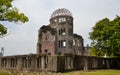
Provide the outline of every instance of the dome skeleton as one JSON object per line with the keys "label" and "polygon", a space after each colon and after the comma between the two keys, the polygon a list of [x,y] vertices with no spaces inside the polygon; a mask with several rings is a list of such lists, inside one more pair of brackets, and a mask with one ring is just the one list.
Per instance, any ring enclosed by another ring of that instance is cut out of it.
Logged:
{"label": "dome skeleton", "polygon": [[56,10],[52,13],[51,18],[58,16],[64,16],[62,15],[66,16],[64,15],[71,16],[72,18],[72,13],[68,10],[64,8],[60,8],[62,9],[58,9]]}

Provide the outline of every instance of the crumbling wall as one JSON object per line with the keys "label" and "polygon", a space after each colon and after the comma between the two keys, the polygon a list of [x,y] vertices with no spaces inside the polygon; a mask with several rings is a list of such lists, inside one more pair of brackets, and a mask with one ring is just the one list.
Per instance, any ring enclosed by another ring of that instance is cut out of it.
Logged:
{"label": "crumbling wall", "polygon": [[69,54],[63,55],[55,55],[39,54],[31,54],[27,55],[22,55],[10,56],[0,57],[0,69],[7,70],[23,71],[24,72],[29,71],[27,72],[31,71],[29,72],[38,71],[36,72],[46,71],[59,72],[75,70],[85,70],[102,69],[120,69],[120,64],[119,66],[120,60],[120,58],[105,58],[97,57],[87,56],[73,55]]}
{"label": "crumbling wall", "polygon": [[74,36],[73,40],[73,44],[74,54],[77,55],[84,55],[84,42],[83,44],[84,41],[82,37],[83,36],[81,36],[77,34],[72,35]]}
{"label": "crumbling wall", "polygon": [[39,31],[38,36],[37,50],[37,54],[41,54],[40,53],[52,55],[56,54],[56,49],[57,51],[56,46],[56,33],[55,29],[54,29],[49,26],[42,26]]}

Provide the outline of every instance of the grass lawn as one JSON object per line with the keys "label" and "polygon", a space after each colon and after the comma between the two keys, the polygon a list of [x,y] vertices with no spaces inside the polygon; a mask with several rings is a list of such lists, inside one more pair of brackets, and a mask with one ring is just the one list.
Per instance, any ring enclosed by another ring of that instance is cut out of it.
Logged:
{"label": "grass lawn", "polygon": [[62,75],[120,75],[120,70],[93,70],[91,71],[84,72],[82,71],[77,71],[69,72],[61,74]]}
{"label": "grass lawn", "polygon": [[[57,73],[57,74],[54,74],[54,75],[120,75],[120,70],[92,70],[92,71],[72,71],[73,72]],[[0,71],[0,75],[12,75],[12,74],[8,74],[8,72],[5,71]],[[29,74],[29,73],[26,73],[24,75],[38,75],[38,74]],[[45,75],[49,75],[49,74],[45,74]],[[18,75],[21,75],[21,74],[18,74]],[[40,75],[42,75],[41,73]],[[52,75],[53,75],[53,74]]]}
{"label": "grass lawn", "polygon": [[0,75],[10,75],[8,72],[4,71],[0,71]]}

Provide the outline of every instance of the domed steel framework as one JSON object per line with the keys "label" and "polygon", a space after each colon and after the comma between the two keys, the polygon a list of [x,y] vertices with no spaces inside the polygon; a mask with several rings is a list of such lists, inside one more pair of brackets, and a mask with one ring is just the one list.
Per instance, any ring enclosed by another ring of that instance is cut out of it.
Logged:
{"label": "domed steel framework", "polygon": [[68,10],[64,8],[60,8],[62,9],[58,9],[53,12],[51,16],[51,18],[58,16],[63,16],[64,15],[71,16],[72,18],[72,13]]}

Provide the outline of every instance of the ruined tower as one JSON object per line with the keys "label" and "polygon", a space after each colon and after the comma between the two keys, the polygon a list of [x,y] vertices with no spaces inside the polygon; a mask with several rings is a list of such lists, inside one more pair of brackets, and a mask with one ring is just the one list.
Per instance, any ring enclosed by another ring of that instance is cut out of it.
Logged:
{"label": "ruined tower", "polygon": [[73,48],[72,44],[73,40],[73,20],[72,13],[68,10],[64,8],[60,9],[58,9],[53,12],[50,19],[50,23],[49,26],[53,28],[57,31],[57,53],[61,53],[59,54],[64,53],[65,55],[65,53],[69,54],[67,53],[72,54],[73,52]]}
{"label": "ruined tower", "polygon": [[[43,26],[39,29],[38,34],[37,52],[37,54],[42,53],[48,53],[53,55],[54,54],[83,54],[81,53],[83,50],[83,40],[82,36],[78,35],[76,37],[74,33],[73,35],[73,18],[72,13],[68,10],[64,8],[60,8],[62,9],[58,9],[53,12],[49,21],[50,21],[50,24],[45,26]],[[73,42],[75,42],[75,43],[74,45]],[[75,38],[75,41],[74,40]]]}

